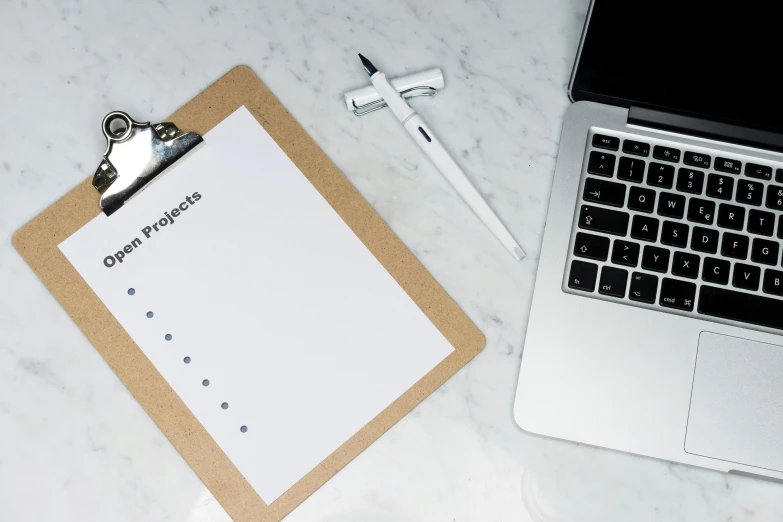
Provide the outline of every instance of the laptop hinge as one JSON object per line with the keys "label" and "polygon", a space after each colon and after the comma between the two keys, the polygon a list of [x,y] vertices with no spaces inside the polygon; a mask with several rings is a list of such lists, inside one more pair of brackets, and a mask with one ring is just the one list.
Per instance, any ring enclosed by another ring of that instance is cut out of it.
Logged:
{"label": "laptop hinge", "polygon": [[718,122],[691,116],[684,115],[640,107],[630,106],[627,122],[631,124],[725,141],[732,143],[775,151],[783,152],[783,134],[729,123]]}

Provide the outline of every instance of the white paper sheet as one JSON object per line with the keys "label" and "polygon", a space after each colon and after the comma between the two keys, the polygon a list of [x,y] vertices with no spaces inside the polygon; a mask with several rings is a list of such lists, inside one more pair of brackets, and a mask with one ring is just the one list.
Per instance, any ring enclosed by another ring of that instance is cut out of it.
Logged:
{"label": "white paper sheet", "polygon": [[102,213],[60,245],[61,250],[265,502],[274,501],[452,352],[452,347],[243,106],[206,135],[203,147],[107,219]]}

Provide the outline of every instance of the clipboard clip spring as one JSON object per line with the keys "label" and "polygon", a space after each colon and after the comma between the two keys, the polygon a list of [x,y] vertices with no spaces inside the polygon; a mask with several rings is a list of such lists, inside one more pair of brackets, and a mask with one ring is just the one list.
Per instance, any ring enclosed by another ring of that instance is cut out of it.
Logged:
{"label": "clipboard clip spring", "polygon": [[106,215],[111,215],[168,168],[194,150],[204,141],[198,133],[183,133],[175,124],[168,122],[155,124],[138,122],[122,111],[112,111],[102,121],[102,131],[108,143],[102,160],[93,177],[92,186],[101,193],[100,206]]}
{"label": "clipboard clip spring", "polygon": [[[422,96],[433,96],[437,94],[437,89],[429,86],[416,86],[399,92],[404,99]],[[382,99],[360,105],[353,104],[354,108],[353,113],[357,116],[362,116],[383,108],[387,107],[386,102]]]}

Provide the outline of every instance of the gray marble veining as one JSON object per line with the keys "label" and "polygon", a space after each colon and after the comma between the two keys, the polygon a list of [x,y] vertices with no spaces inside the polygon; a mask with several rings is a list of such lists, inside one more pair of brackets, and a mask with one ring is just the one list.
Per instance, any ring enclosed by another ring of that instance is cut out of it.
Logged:
{"label": "gray marble veining", "polygon": [[[458,521],[528,521],[783,520],[782,486],[526,435],[513,424],[511,408],[563,113],[568,103],[565,91],[588,0],[518,1],[243,1],[86,2],[75,0],[7,0],[0,4],[0,256],[0,521],[211,521],[229,518],[9,244],[14,230],[94,171],[104,147],[98,124],[108,111],[121,108],[140,120],[160,121],[232,67],[244,63],[253,69],[488,337],[487,350],[304,503],[287,520],[335,522]],[[447,87],[437,96],[412,101],[520,242],[528,258],[514,262],[417,149],[387,110],[358,119],[344,109],[341,92],[368,83],[355,54],[361,51],[392,77],[434,66],[443,68]]]}

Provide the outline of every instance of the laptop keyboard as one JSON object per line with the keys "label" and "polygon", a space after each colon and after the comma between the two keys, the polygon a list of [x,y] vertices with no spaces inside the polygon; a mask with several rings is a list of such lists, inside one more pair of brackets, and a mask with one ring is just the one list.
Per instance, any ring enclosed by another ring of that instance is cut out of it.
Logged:
{"label": "laptop keyboard", "polygon": [[572,292],[680,314],[729,320],[783,330],[783,268],[781,264],[781,241],[783,237],[783,163],[776,165],[768,161],[748,161],[749,157],[728,157],[719,151],[691,150],[675,142],[665,143],[660,140],[637,140],[606,132],[591,132],[588,138],[585,172],[581,180],[575,232],[571,240],[565,286]]}

